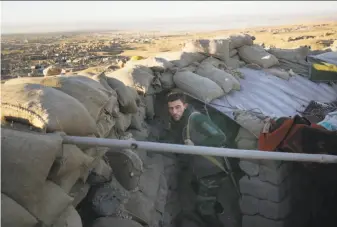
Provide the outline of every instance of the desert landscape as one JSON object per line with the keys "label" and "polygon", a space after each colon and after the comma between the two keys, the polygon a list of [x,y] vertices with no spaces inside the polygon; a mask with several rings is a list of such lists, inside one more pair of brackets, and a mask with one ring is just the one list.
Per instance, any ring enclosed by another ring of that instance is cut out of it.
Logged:
{"label": "desert landscape", "polygon": [[118,60],[127,59],[132,56],[140,56],[145,57],[154,56],[159,53],[180,50],[185,42],[191,39],[205,39],[241,33],[249,34],[256,37],[255,43],[260,44],[266,47],[273,47],[291,49],[306,45],[311,47],[311,50],[327,50],[336,48],[337,32],[337,22],[320,22],[279,26],[263,27],[256,27],[248,29],[224,30],[201,32],[174,32],[144,31],[140,32],[134,31],[75,32],[35,34],[2,35],[1,46],[1,75],[2,81],[7,78],[33,76],[43,76],[42,70],[50,65],[57,65],[63,68],[67,72],[73,73],[82,71],[88,73],[95,74],[107,69],[117,69]]}

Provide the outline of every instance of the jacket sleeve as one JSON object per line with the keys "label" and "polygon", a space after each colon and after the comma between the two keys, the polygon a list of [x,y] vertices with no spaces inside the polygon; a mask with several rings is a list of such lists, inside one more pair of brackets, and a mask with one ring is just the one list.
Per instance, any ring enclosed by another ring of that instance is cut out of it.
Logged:
{"label": "jacket sleeve", "polygon": [[196,129],[206,137],[201,141],[197,141],[197,143],[196,144],[203,146],[217,147],[224,146],[226,141],[226,136],[222,130],[218,127],[206,116],[202,114],[198,114],[193,117],[193,123],[195,127],[195,131]]}

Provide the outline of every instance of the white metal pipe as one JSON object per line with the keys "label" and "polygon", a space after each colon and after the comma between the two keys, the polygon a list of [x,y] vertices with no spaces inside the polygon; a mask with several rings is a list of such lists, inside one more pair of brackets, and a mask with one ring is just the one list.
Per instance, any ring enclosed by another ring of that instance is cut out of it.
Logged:
{"label": "white metal pipe", "polygon": [[63,136],[63,143],[68,144],[83,145],[115,148],[126,149],[130,149],[163,152],[197,155],[204,155],[226,157],[249,159],[277,160],[290,161],[307,162],[330,163],[337,163],[337,156],[332,155],[314,154],[291,153],[270,151],[247,150],[224,148],[220,148],[200,146],[193,146],[173,144],[151,142],[127,140],[122,140],[103,138],[84,137],[72,136]]}

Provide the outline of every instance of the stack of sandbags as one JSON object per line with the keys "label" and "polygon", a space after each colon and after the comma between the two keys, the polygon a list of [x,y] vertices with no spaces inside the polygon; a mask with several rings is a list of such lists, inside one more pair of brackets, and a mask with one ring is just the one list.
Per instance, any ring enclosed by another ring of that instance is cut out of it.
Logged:
{"label": "stack of sandbags", "polygon": [[[53,226],[62,227],[58,223],[67,223],[71,226],[78,227],[82,227],[82,223],[78,214],[72,205],[73,199],[68,192],[71,187],[79,176],[85,172],[85,167],[91,160],[91,158],[82,153],[80,154],[77,147],[73,145],[62,145],[62,137],[58,134],[45,134],[29,132],[25,132],[2,127],[1,139],[2,145],[2,165],[1,169],[2,185],[1,190],[2,204],[2,225],[7,226],[34,226],[39,223],[45,226]],[[64,178],[51,179],[52,168],[58,168],[60,174],[64,174]],[[63,158],[63,153],[67,153],[69,163],[62,161],[66,168],[61,168],[59,160]],[[77,176],[72,170],[80,165]],[[71,164],[75,164],[74,168]]]}
{"label": "stack of sandbags", "polygon": [[193,40],[186,42],[182,50],[183,52],[192,53],[201,53],[208,56],[213,56],[220,59],[226,62],[229,58],[229,39],[214,39],[208,40],[200,39],[198,40]]}
{"label": "stack of sandbags", "polygon": [[238,48],[239,48],[246,45],[248,46],[253,45],[253,42],[256,38],[247,34],[235,34],[237,35],[233,35],[221,37],[216,37],[219,39],[228,39],[229,41],[229,58],[225,60],[226,66],[227,68],[232,69],[236,69],[241,67],[245,65],[246,64],[242,60],[238,54]]}
{"label": "stack of sandbags", "polygon": [[[58,219],[59,222],[69,222],[68,218],[73,218],[74,214],[68,214],[68,199],[70,204],[74,201],[74,207],[84,198],[90,186],[89,177],[93,184],[108,181],[111,177],[111,167],[101,158],[106,151],[98,148],[79,147],[72,145],[61,145],[61,136],[57,141],[60,143],[60,148],[48,169],[47,176],[40,179],[47,180],[45,186],[41,185],[35,188],[27,188],[29,184],[24,182],[32,180],[22,174],[25,172],[29,173],[28,169],[43,173],[41,168],[48,164],[43,155],[52,155],[53,149],[43,144],[48,142],[49,133],[59,131],[69,135],[82,136],[99,136],[100,129],[97,123],[104,112],[111,115],[115,105],[105,98],[109,94],[104,94],[105,90],[101,90],[100,84],[93,80],[87,82],[92,86],[85,86],[78,80],[72,84],[65,77],[46,77],[38,83],[35,79],[31,81],[15,79],[11,82],[2,85],[1,102],[2,128],[2,143],[7,145],[3,149],[3,153],[8,152],[7,159],[3,159],[2,179],[11,174],[3,170],[14,170],[13,173],[17,176],[10,176],[8,181],[2,181],[2,188],[10,187],[11,179],[24,184],[24,186],[16,188],[23,191],[24,196],[28,196],[30,200],[25,205],[27,210],[48,226]],[[95,94],[95,97],[87,96],[85,91],[79,89],[79,84],[87,89],[88,93]],[[3,127],[18,128],[19,130],[6,129]],[[26,187],[30,192],[25,193],[22,189]],[[9,191],[1,191],[9,196]],[[99,93],[102,100],[96,99]],[[40,132],[32,134],[32,130]],[[23,206],[17,199],[13,198],[18,203]],[[99,116],[95,122],[94,116]],[[51,85],[51,87],[45,86],[40,84]],[[41,152],[35,156],[34,152]],[[79,96],[82,91],[83,97]],[[98,86],[98,90],[93,89]],[[109,105],[104,105],[105,101]],[[102,124],[111,128],[107,124]],[[33,173],[29,176],[37,175]],[[21,152],[14,152],[16,150]]]}
{"label": "stack of sandbags", "polygon": [[294,49],[285,49],[271,48],[267,51],[279,59],[280,67],[286,70],[291,70],[296,73],[306,76],[310,75],[309,74],[309,64],[306,60],[308,55],[309,55],[310,51],[309,47],[305,46]]}

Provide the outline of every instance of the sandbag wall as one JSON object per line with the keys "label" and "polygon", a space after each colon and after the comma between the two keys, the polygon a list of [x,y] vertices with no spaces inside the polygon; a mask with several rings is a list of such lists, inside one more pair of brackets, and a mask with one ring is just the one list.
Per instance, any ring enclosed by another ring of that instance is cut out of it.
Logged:
{"label": "sandbag wall", "polygon": [[[116,109],[115,102],[116,98],[102,91],[102,99],[89,99],[93,96],[85,96],[86,91],[94,93],[99,91],[84,81],[76,78],[76,83],[63,77],[47,77],[49,78],[14,79],[3,85],[1,95],[2,135],[2,191],[3,198],[2,203],[2,225],[7,226],[35,226],[36,222],[44,226],[67,226],[82,227],[82,222],[75,208],[84,197],[93,183],[110,181],[112,172],[110,167],[102,158],[107,149],[82,147],[71,145],[62,145],[62,134],[81,136],[99,136],[106,133],[107,128],[113,127],[111,115]],[[100,84],[90,79],[94,85],[101,89]],[[76,84],[80,85],[74,86],[70,90],[69,86]],[[84,87],[89,90],[79,89]],[[107,108],[105,112],[100,110]],[[6,206],[9,202],[12,206]]]}

